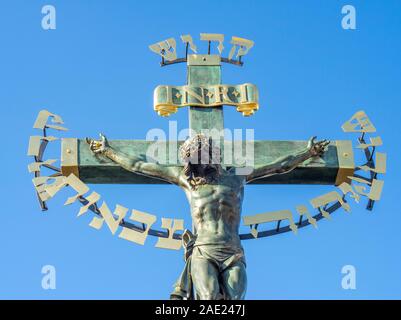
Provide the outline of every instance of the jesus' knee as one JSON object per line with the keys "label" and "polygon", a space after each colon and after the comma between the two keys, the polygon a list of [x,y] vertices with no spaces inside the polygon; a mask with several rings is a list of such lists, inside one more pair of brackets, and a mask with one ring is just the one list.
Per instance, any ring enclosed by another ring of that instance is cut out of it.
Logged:
{"label": "jesus' knee", "polygon": [[224,294],[225,292],[225,300],[240,300],[244,299],[246,291],[247,283],[246,269],[244,263],[239,260],[235,265],[225,270],[222,275]]}
{"label": "jesus' knee", "polygon": [[194,285],[197,298],[201,300],[214,300],[218,297],[220,290],[219,282],[218,277],[218,272],[214,265],[205,259],[193,259],[191,266],[191,274],[192,280]]}

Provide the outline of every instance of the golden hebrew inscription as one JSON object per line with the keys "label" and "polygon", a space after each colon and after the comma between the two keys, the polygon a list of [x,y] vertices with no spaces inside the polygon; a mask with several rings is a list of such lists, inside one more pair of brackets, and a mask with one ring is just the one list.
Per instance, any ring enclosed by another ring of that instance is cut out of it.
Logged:
{"label": "golden hebrew inscription", "polygon": [[145,230],[141,232],[141,231],[134,230],[124,227],[119,235],[119,237],[135,243],[143,245],[148,235],[149,230],[156,220],[156,216],[143,212],[135,210],[132,210],[132,213],[130,217],[130,220],[139,222],[146,225]]}
{"label": "golden hebrew inscription", "polygon": [[52,197],[45,191],[46,184],[42,184],[36,185],[35,184],[34,182],[34,187],[41,201],[46,201],[50,199]]}
{"label": "golden hebrew inscription", "polygon": [[245,56],[254,45],[254,42],[250,40],[233,36],[230,42],[233,45],[229,53],[228,59],[232,59],[236,51],[237,51],[236,57],[238,58],[242,56]]}
{"label": "golden hebrew inscription", "polygon": [[50,128],[58,130],[66,131],[67,129],[61,126],[55,125],[47,124],[49,117],[52,118],[52,123],[62,124],[64,123],[61,117],[46,110],[41,110],[38,115],[33,127],[33,128],[38,129]]}
{"label": "golden hebrew inscription", "polygon": [[297,227],[294,222],[292,212],[289,210],[279,210],[281,211],[268,212],[254,215],[250,216],[243,216],[243,222],[245,226],[251,226],[251,234],[257,239],[258,232],[256,229],[256,225],[269,222],[284,220],[288,220],[290,225],[290,229],[295,233],[297,233]]}
{"label": "golden hebrew inscription", "polygon": [[216,41],[218,42],[218,46],[217,46],[219,53],[220,54],[221,54],[224,48],[223,41],[224,43],[224,35],[222,34],[200,33],[200,39],[204,41]]}
{"label": "golden hebrew inscription", "polygon": [[[376,201],[380,200],[384,184],[384,181],[382,180],[373,179],[371,183],[365,180],[355,177],[350,177],[350,179],[356,182],[364,184],[365,185],[354,185],[355,190],[361,195],[365,196],[372,200]],[[366,190],[366,185],[370,185],[370,189],[369,193],[365,192]]]}
{"label": "golden hebrew inscription", "polygon": [[67,178],[62,176],[60,177],[55,178],[55,181],[51,184],[46,186],[45,191],[52,197],[63,188],[66,184],[65,181],[66,179]]}
{"label": "golden hebrew inscription", "polygon": [[338,187],[342,192],[345,196],[346,195],[349,193],[352,194],[349,196],[355,200],[355,202],[359,203],[359,201],[360,197],[358,193],[354,191],[353,186],[348,183],[345,182],[338,186]]}
{"label": "golden hebrew inscription", "polygon": [[90,207],[91,206],[95,204],[96,202],[100,200],[101,196],[97,193],[93,191],[90,195],[86,197],[86,199],[88,202],[87,204],[81,207],[77,216],[79,217],[80,216],[87,212]]}
{"label": "golden hebrew inscription", "polygon": [[316,219],[313,218],[309,212],[309,211],[305,205],[300,205],[296,206],[296,208],[297,212],[301,215],[300,216],[306,215],[308,222],[316,228],[317,228],[317,223]]}
{"label": "golden hebrew inscription", "polygon": [[30,137],[27,156],[39,156],[40,150],[41,141],[44,140],[50,142],[58,139],[57,137],[51,136],[42,137],[44,136],[30,136]]}
{"label": "golden hebrew inscription", "polygon": [[165,60],[170,61],[174,60],[177,58],[176,51],[176,42],[174,38],[169,38],[169,39],[162,41],[159,42],[149,46],[150,50],[154,52],[164,58]]}
{"label": "golden hebrew inscription", "polygon": [[187,34],[189,35],[181,35],[181,38],[184,43],[184,44],[188,44],[190,49],[195,53],[197,53],[197,47],[194,43],[191,35]]}
{"label": "golden hebrew inscription", "polygon": [[[149,46],[149,49],[159,55],[164,59],[168,61],[172,61],[177,60],[176,45],[176,41],[173,37],[167,39],[163,41],[158,42]],[[243,56],[245,56],[254,45],[254,42],[250,40],[234,36],[233,35],[230,42],[232,46],[228,56],[228,60],[232,60],[234,56],[239,59]],[[206,33],[200,33],[200,41],[216,42],[218,43],[217,47],[219,54],[218,56],[220,57],[223,51],[224,47],[224,34]],[[190,33],[185,35],[181,35],[180,37],[184,44],[188,47],[195,53],[197,53],[197,47]],[[179,59],[175,62],[181,62],[186,61],[182,59]]]}
{"label": "golden hebrew inscription", "polygon": [[387,157],[386,153],[384,153],[376,152],[375,159],[375,168],[372,168],[366,165],[365,165],[358,167],[364,171],[371,171],[376,173],[380,173],[382,174],[386,173],[386,163]]}
{"label": "golden hebrew inscription", "polygon": [[45,161],[39,162],[34,162],[28,165],[28,170],[30,173],[35,172],[41,171],[40,170],[41,166],[46,165],[51,165],[57,161],[57,159],[50,159]]}
{"label": "golden hebrew inscription", "polygon": [[[101,229],[105,221],[113,235],[115,234],[121,222],[124,218],[126,215],[128,211],[128,209],[122,206],[117,204],[113,215],[107,205],[104,201],[102,205],[99,209],[100,212],[102,217],[94,217],[90,223],[90,226],[98,230]],[[116,215],[117,219],[114,218],[114,215]]]}
{"label": "golden hebrew inscription", "polygon": [[359,111],[353,115],[350,119],[343,124],[342,128],[344,132],[352,132],[371,133],[376,132],[376,129],[364,111]]}
{"label": "golden hebrew inscription", "polygon": [[[67,177],[62,176],[54,177],[49,177],[45,176],[37,177],[32,180],[35,186],[46,184],[43,189],[51,198],[64,187],[68,185],[78,193],[75,196],[69,197],[65,203],[65,205],[71,204],[77,200],[82,195],[89,191],[89,187],[78,178],[72,174]],[[47,181],[51,179],[55,181],[51,184],[47,184]]]}
{"label": "golden hebrew inscription", "polygon": [[179,250],[181,247],[181,240],[174,239],[173,236],[175,232],[175,231],[184,230],[184,220],[180,219],[174,219],[162,218],[162,228],[168,230],[168,237],[166,238],[159,237],[155,247],[168,249]]}
{"label": "golden hebrew inscription", "polygon": [[[32,179],[33,183],[35,187],[39,187],[40,186],[39,190],[40,190],[39,196],[41,197],[42,201],[45,201],[52,197],[65,185],[64,183],[65,177],[59,176],[60,177],[56,177],[40,176],[42,177],[37,177]],[[49,184],[47,182],[50,180],[54,181],[53,182]]]}
{"label": "golden hebrew inscription", "polygon": [[349,204],[345,203],[341,196],[338,192],[334,191],[333,191],[326,194],[316,197],[309,201],[314,209],[318,208],[319,210],[325,218],[330,219],[331,219],[329,212],[327,212],[324,208],[326,205],[336,201],[338,201],[345,210],[345,211],[350,212],[351,210]]}
{"label": "golden hebrew inscription", "polygon": [[380,136],[376,136],[378,137],[370,137],[370,143],[361,143],[355,148],[365,149],[371,147],[375,147],[382,146],[383,144],[383,142]]}
{"label": "golden hebrew inscription", "polygon": [[71,174],[64,180],[66,184],[67,184],[78,193],[74,196],[68,198],[64,205],[69,205],[75,202],[78,198],[82,196],[89,191],[89,187],[83,182],[73,174]]}

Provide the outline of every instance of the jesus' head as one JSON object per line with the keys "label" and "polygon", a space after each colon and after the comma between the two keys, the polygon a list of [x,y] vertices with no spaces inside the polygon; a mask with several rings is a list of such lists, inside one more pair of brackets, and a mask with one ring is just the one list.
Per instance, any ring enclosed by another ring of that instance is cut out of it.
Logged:
{"label": "jesus' head", "polygon": [[214,145],[212,138],[202,134],[196,134],[185,141],[180,148],[180,157],[184,164],[184,172],[188,181],[195,190],[199,185],[211,183],[214,181],[221,172],[221,165],[220,148]]}

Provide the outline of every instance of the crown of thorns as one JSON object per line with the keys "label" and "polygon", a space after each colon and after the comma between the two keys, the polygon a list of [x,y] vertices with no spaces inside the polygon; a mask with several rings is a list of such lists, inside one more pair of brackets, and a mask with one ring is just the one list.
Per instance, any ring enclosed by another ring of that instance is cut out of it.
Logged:
{"label": "crown of thorns", "polygon": [[[209,163],[209,159],[216,161],[220,159],[220,149],[214,145],[211,137],[208,137],[202,134],[198,134],[188,139],[181,145],[180,150],[180,156],[183,162],[188,162],[191,160],[198,160],[199,151],[201,155],[206,153],[209,157],[205,163]],[[202,164],[205,159],[201,159]]]}

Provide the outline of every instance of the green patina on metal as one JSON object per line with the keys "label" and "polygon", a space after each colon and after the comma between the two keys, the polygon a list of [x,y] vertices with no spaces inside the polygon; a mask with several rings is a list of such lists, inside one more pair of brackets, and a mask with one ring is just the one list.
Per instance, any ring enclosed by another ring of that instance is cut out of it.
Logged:
{"label": "green patina on metal", "polygon": [[[224,129],[223,110],[223,106],[210,108],[198,107],[191,106],[189,112],[189,128],[198,133],[203,129],[211,129],[222,130]],[[200,86],[203,85],[214,85],[221,84],[221,66],[188,66],[187,81],[188,85]]]}
{"label": "green patina on metal", "polygon": [[[78,143],[78,166],[80,179],[86,183],[103,184],[164,184],[167,182],[127,171],[111,160],[101,157],[97,157],[91,152],[89,147],[85,140],[79,138]],[[256,180],[250,184],[321,184],[334,185],[339,169],[338,153],[335,142],[332,142],[320,160],[305,162],[292,171],[286,174],[273,176]],[[276,159],[300,150],[306,146],[307,141],[254,141],[254,162],[255,168],[261,167],[266,164],[270,163]],[[156,142],[141,140],[110,140],[110,145],[114,148],[120,150],[129,156],[141,156],[146,160],[146,153],[149,147]],[[177,163],[178,155],[171,160],[169,157],[170,149],[176,152],[178,148],[184,141],[176,142],[166,142],[166,155],[165,160],[168,165],[176,165],[170,162]],[[232,153],[233,163],[227,164],[230,166],[240,167],[242,166],[234,162],[236,158]],[[242,152],[245,153],[247,143],[253,142],[243,142]]]}
{"label": "green patina on metal", "polygon": [[[224,126],[222,106],[212,107],[189,106],[189,125],[192,130],[190,138],[184,142],[169,141],[165,146],[163,141],[158,142],[135,140],[109,140],[101,134],[100,140],[89,139],[63,143],[63,151],[69,154],[69,172],[78,172],[80,179],[88,183],[133,183],[137,184],[158,183],[171,183],[183,189],[189,202],[192,221],[192,232],[186,229],[182,236],[185,253],[185,267],[174,286],[171,299],[192,298],[194,292],[197,299],[243,299],[247,287],[245,258],[239,235],[242,205],[245,185],[250,183],[263,184],[338,184],[338,176],[347,176],[340,173],[342,163],[350,166],[342,157],[351,159],[350,153],[340,150],[344,143],[323,141],[315,141],[314,137],[307,141],[242,141],[242,148],[238,151],[238,146],[230,149],[222,139]],[[220,58],[215,56],[192,55],[188,61],[187,84],[193,86],[221,85],[221,73]],[[222,150],[222,162],[215,162],[209,158],[203,162],[197,161],[206,154],[214,155],[217,149]],[[220,140],[218,148],[211,144],[210,136],[216,139],[211,130],[218,133]],[[185,166],[178,165],[178,150]],[[158,113],[162,115],[169,115],[168,108]],[[253,167],[250,171],[236,170],[238,168]],[[249,154],[248,146],[253,147],[253,153]],[[70,162],[76,158],[76,167]],[[70,150],[73,145],[77,150]],[[247,160],[253,160],[251,164]]]}

